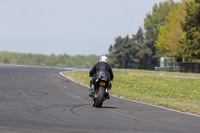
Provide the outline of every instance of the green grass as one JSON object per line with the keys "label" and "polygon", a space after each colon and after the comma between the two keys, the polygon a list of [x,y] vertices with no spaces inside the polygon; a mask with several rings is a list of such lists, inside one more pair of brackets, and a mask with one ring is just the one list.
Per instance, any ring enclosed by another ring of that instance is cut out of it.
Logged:
{"label": "green grass", "polygon": [[143,70],[139,69],[141,70],[137,69],[113,69],[113,71],[120,72],[126,72],[130,73],[128,72],[133,73],[146,73],[161,74],[166,74],[181,75],[185,75],[196,76],[200,76],[200,74],[196,73],[187,73],[175,72],[171,72],[159,71],[147,70]]}
{"label": "green grass", "polygon": [[[200,79],[195,79],[177,78],[155,77],[146,76],[124,75],[115,75],[114,81],[112,81],[112,85],[111,94],[114,95],[125,98],[140,101],[147,103],[163,106],[174,109],[182,111],[191,113],[200,114]],[[67,76],[72,78],[84,84],[89,86],[90,77],[89,79],[88,74],[89,73],[65,73]]]}

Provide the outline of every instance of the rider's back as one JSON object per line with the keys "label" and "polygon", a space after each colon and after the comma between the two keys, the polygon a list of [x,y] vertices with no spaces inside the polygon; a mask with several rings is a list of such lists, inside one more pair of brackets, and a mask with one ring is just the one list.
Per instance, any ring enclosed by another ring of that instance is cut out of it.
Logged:
{"label": "rider's back", "polygon": [[98,62],[92,69],[90,72],[90,76],[91,75],[95,74],[97,77],[102,76],[106,76],[110,78],[112,81],[113,77],[113,74],[111,68],[108,63],[102,62]]}

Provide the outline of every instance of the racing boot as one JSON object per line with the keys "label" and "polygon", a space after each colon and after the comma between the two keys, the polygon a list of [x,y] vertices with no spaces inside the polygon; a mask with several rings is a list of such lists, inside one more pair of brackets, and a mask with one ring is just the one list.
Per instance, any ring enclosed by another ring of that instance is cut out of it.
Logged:
{"label": "racing boot", "polygon": [[106,90],[105,99],[110,99],[109,92],[110,94],[111,87],[111,83],[109,83],[109,86]]}
{"label": "racing boot", "polygon": [[95,87],[93,83],[90,87],[90,91],[89,89],[90,92],[89,97],[93,97],[94,95]]}
{"label": "racing boot", "polygon": [[110,99],[109,93],[106,93],[105,95],[105,99]]}

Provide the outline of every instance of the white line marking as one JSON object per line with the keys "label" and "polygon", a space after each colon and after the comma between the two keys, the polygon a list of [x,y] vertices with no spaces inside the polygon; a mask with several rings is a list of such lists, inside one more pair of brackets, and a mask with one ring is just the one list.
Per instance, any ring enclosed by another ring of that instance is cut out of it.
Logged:
{"label": "white line marking", "polygon": [[61,75],[68,79],[69,80],[77,84],[79,84],[85,87],[89,88],[89,87],[81,83],[75,81],[69,78],[65,75],[64,74],[64,73],[65,72],[65,73],[72,72],[76,72],[74,71],[65,71],[64,72],[62,72],[60,72],[60,76]]}

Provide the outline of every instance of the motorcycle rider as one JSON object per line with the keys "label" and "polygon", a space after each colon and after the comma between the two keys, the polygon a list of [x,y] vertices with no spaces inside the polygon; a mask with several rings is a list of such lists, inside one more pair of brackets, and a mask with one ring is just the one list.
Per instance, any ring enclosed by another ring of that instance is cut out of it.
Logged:
{"label": "motorcycle rider", "polygon": [[[92,69],[91,69],[89,73],[89,77],[93,77],[92,78],[90,82],[90,92],[89,96],[92,97],[94,93],[95,89],[95,81],[99,76],[103,76],[110,79],[112,81],[114,77],[113,72],[111,68],[108,63],[108,58],[105,56],[101,56],[98,63],[96,63]],[[105,99],[110,99],[109,93],[111,88],[111,83],[109,83],[108,92],[107,92],[105,97],[107,98]]]}

